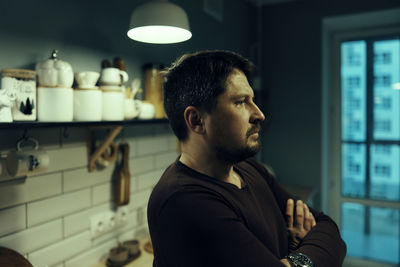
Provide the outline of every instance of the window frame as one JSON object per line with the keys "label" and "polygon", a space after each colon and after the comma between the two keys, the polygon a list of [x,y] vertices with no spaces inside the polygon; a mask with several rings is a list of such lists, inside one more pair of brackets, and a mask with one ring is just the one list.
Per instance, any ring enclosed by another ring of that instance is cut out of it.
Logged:
{"label": "window frame", "polygon": [[[365,14],[348,15],[340,17],[330,18],[323,19],[322,59],[323,57],[322,66],[323,71],[322,84],[322,176],[323,178],[321,191],[322,193],[322,209],[326,212],[337,222],[340,228],[341,218],[341,205],[345,202],[363,204],[361,205],[369,206],[400,209],[400,202],[389,201],[348,197],[342,196],[341,191],[342,172],[341,171],[342,157],[341,150],[342,146],[341,115],[341,75],[340,71],[341,63],[341,42],[346,41],[385,35],[400,34],[400,9],[367,13]],[[365,267],[391,267],[395,265],[357,258],[350,257],[346,257],[344,266]],[[371,18],[375,18],[377,22],[374,24]]]}

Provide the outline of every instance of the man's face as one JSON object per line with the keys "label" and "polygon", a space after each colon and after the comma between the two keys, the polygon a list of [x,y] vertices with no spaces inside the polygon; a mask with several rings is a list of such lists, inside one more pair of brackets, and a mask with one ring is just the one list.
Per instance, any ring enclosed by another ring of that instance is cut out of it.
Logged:
{"label": "man's face", "polygon": [[254,93],[248,82],[246,77],[243,72],[235,69],[227,78],[226,91],[222,94],[218,96],[218,101],[216,107],[211,114],[207,115],[205,120],[207,132],[208,141],[217,154],[217,157],[231,163],[236,163],[254,155],[259,151],[260,147],[259,136],[260,124],[265,118],[263,114],[253,101]]}

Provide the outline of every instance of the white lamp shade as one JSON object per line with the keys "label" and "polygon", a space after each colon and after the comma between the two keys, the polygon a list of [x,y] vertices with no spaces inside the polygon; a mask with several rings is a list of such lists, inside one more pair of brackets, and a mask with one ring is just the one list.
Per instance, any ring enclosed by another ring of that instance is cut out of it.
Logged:
{"label": "white lamp shade", "polygon": [[134,40],[142,42],[151,43],[163,44],[183,42],[191,38],[192,35],[189,28],[188,18],[185,12],[181,7],[164,0],[154,0],[140,6],[135,9],[132,14],[130,24],[130,29],[127,33],[128,37]]}

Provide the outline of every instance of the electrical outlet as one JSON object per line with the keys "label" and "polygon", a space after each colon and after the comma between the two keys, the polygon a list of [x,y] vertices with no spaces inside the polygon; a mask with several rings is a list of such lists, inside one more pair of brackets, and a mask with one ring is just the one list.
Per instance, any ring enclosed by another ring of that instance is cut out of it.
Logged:
{"label": "electrical outlet", "polygon": [[127,223],[127,218],[129,213],[128,208],[124,207],[118,209],[117,212],[109,211],[104,211],[100,213],[94,215],[90,217],[91,235],[93,240],[94,239],[106,233],[110,232],[119,228],[123,225]]}
{"label": "electrical outlet", "polygon": [[109,229],[113,227],[113,221],[115,221],[115,216],[113,212],[109,211],[105,211],[104,213],[103,211],[103,218],[105,226],[103,231],[105,232],[109,230]]}
{"label": "electrical outlet", "polygon": [[99,213],[90,217],[91,233],[92,238],[94,238],[100,235],[104,232],[105,224],[104,218],[102,213]]}
{"label": "electrical outlet", "polygon": [[120,207],[117,211],[117,218],[118,222],[122,225],[127,223],[128,219],[128,217],[129,211],[127,207]]}

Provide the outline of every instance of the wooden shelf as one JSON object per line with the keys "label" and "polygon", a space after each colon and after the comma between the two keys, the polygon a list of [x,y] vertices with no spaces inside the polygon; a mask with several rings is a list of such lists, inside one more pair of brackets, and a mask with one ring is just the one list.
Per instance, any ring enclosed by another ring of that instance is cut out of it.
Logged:
{"label": "wooden shelf", "polygon": [[63,127],[61,128],[68,127],[77,127],[100,126],[112,126],[110,125],[119,126],[125,126],[136,125],[156,123],[168,123],[168,119],[155,119],[145,120],[133,119],[135,120],[113,121],[99,121],[93,122],[89,121],[85,122],[86,121],[58,122],[40,122],[36,121],[22,122],[0,123],[0,129],[7,129],[30,128],[42,128]]}

